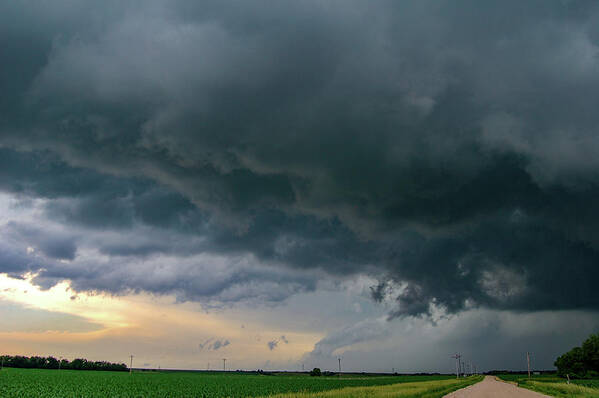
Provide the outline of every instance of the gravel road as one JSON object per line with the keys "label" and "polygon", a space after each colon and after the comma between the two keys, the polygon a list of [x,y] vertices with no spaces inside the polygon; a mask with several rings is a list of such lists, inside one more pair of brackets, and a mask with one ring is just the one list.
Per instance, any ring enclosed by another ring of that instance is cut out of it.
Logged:
{"label": "gravel road", "polygon": [[516,387],[515,385],[499,381],[498,381],[492,376],[486,376],[484,380],[478,383],[460,390],[456,391],[445,396],[449,398],[507,398],[511,397],[522,398],[552,398],[548,396],[522,388]]}

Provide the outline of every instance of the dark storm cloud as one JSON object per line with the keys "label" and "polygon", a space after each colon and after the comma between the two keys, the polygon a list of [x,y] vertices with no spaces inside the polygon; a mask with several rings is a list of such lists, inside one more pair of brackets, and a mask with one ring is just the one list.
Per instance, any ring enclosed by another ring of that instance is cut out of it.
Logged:
{"label": "dark storm cloud", "polygon": [[48,257],[53,259],[74,260],[76,251],[76,238],[69,234],[64,234],[53,232],[51,234],[31,226],[13,223],[12,222],[7,225],[8,233],[13,234],[15,238],[28,242],[43,252]]}
{"label": "dark storm cloud", "polygon": [[[80,290],[175,292],[186,299],[263,297],[275,301],[299,291],[315,289],[316,278],[306,276],[305,269],[323,269],[335,278],[367,273],[382,281],[372,290],[375,300],[398,300],[393,316],[428,314],[432,303],[455,313],[471,305],[520,310],[599,308],[597,291],[599,251],[599,150],[597,105],[599,101],[599,9],[595,2],[541,1],[483,4],[474,1],[354,2],[312,2],[290,3],[151,1],[124,6],[115,2],[87,8],[55,1],[49,9],[27,9],[17,2],[1,6],[2,55],[0,117],[0,187],[5,191],[47,200],[43,213],[49,220],[83,229],[89,236],[80,241],[23,234],[48,257],[72,261],[49,264],[37,277],[41,284],[70,278]],[[230,268],[237,270],[234,259],[253,258],[239,275],[216,275],[213,290],[200,280],[209,267],[191,261],[202,254],[230,258]],[[94,261],[79,256],[78,243],[115,261]],[[149,271],[157,272],[160,255],[168,257],[169,276],[147,277]],[[15,257],[8,269],[36,269]],[[279,282],[284,285],[273,294],[262,292]]]}
{"label": "dark storm cloud", "polygon": [[174,256],[154,256],[150,259],[144,258],[124,258],[112,257],[108,259],[81,258],[71,263],[51,263],[39,271],[33,281],[44,288],[48,288],[63,280],[70,280],[73,289],[81,291],[102,291],[117,294],[144,291],[160,294],[174,294],[178,301],[201,301],[209,307],[235,304],[240,301],[252,301],[258,303],[280,302],[292,295],[303,292],[315,290],[318,276],[313,274],[261,265],[251,256],[246,257],[230,256],[226,257],[201,254],[185,258]]}

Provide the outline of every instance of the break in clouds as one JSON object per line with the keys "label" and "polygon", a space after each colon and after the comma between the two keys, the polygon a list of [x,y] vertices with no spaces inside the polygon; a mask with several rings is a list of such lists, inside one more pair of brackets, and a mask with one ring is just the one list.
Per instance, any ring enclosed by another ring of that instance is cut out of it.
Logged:
{"label": "break in clouds", "polygon": [[216,305],[252,300],[262,303],[277,303],[297,293],[315,291],[323,280],[336,282],[364,274],[379,282],[370,289],[375,300],[395,303],[390,317],[428,315],[433,307],[452,313],[477,306],[514,310],[599,309],[599,134],[599,24],[599,7],[595,1],[507,1],[492,3],[418,0],[398,2],[309,1],[288,3],[219,1],[67,2],[4,2],[0,7],[0,185],[4,215],[0,229],[0,271],[16,277],[33,272],[35,283],[47,288],[65,279],[78,291],[149,292]]}

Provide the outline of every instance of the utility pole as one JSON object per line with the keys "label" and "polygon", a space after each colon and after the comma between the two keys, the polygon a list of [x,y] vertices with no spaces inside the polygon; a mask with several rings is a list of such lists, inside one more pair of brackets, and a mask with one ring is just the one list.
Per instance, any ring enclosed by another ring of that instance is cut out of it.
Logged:
{"label": "utility pole", "polygon": [[529,379],[531,378],[530,363],[530,355],[533,353],[528,352],[526,353],[527,359],[528,376],[528,380]]}
{"label": "utility pole", "polygon": [[302,372],[304,372],[305,368],[304,364],[302,362]]}
{"label": "utility pole", "polygon": [[459,378],[460,370],[460,361],[461,355],[457,353],[451,357],[456,359],[456,378]]}
{"label": "utility pole", "polygon": [[340,374],[341,372],[341,359],[339,356],[338,360],[339,366],[338,365],[339,371]]}
{"label": "utility pole", "polygon": [[223,371],[226,371],[226,358],[223,358]]}
{"label": "utility pole", "polygon": [[133,357],[135,356],[131,355],[130,356],[130,376],[132,373],[132,369]]}
{"label": "utility pole", "polygon": [[208,362],[207,366],[207,370],[210,371],[210,362]]}
{"label": "utility pole", "polygon": [[63,356],[59,357],[58,371],[59,370],[61,369],[61,363],[63,358],[61,357]]}

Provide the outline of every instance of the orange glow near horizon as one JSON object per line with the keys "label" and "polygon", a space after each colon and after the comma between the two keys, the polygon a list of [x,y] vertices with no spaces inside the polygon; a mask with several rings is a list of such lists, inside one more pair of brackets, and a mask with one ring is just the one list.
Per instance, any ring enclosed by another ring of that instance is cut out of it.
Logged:
{"label": "orange glow near horizon", "polygon": [[[75,293],[68,282],[62,282],[47,290],[43,290],[32,283],[33,275],[28,275],[23,279],[15,279],[0,273],[0,301],[13,303],[23,307],[75,316],[98,326],[96,330],[80,332],[70,331],[58,331],[57,325],[47,324],[44,331],[0,331],[0,339],[3,343],[3,350],[8,354],[81,356],[91,359],[101,359],[123,361],[130,352],[134,352],[139,360],[138,366],[154,367],[161,363],[163,367],[202,368],[209,360],[227,355],[236,368],[252,368],[260,365],[256,358],[282,363],[300,360],[301,356],[312,349],[322,335],[272,329],[259,324],[240,326],[237,320],[227,318],[227,311],[203,312],[197,303],[177,303],[173,297],[142,294],[115,296],[105,294]],[[198,344],[210,338],[228,339],[232,344],[217,351],[199,352]],[[281,344],[272,352],[266,348],[267,339],[284,335],[290,340],[291,344]]]}

